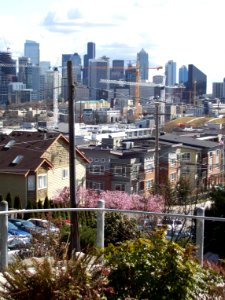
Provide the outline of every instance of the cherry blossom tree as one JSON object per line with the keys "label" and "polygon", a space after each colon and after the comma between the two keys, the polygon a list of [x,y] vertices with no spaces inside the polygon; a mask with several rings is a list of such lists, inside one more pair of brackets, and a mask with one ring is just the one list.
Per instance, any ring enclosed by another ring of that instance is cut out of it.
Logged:
{"label": "cherry blossom tree", "polygon": [[[76,201],[78,207],[86,207],[88,208],[93,207],[97,207],[97,203],[99,199],[103,199],[105,202],[105,207],[113,209],[134,210],[146,211],[161,212],[164,210],[165,204],[164,198],[160,195],[152,195],[150,194],[143,196],[136,194],[130,195],[124,192],[120,191],[106,191],[98,192],[94,190],[91,190],[83,188],[79,188],[76,195]],[[62,203],[66,206],[70,206],[70,192],[68,187],[65,187],[57,193],[53,198],[52,196],[52,201],[58,203]]]}

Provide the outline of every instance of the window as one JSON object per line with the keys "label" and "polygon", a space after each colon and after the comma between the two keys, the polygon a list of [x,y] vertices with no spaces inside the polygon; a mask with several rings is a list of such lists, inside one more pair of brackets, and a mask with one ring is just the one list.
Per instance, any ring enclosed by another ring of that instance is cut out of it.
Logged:
{"label": "window", "polygon": [[147,189],[151,189],[153,186],[153,180],[148,180],[146,183],[146,187]]}
{"label": "window", "polygon": [[103,183],[99,182],[89,181],[87,181],[87,188],[97,190],[103,190],[104,188],[104,187]]}
{"label": "window", "polygon": [[190,161],[191,157],[190,153],[182,153],[181,159],[183,160],[181,161]]}
{"label": "window", "polygon": [[182,173],[190,173],[190,167],[188,166],[182,166]]}
{"label": "window", "polygon": [[116,184],[115,186],[115,190],[118,191],[125,191],[125,185],[123,184]]}
{"label": "window", "polygon": [[115,175],[119,175],[122,176],[122,167],[120,166],[115,166],[114,169],[114,173]]}
{"label": "window", "polygon": [[171,166],[175,165],[176,161],[176,159],[171,159],[170,162]]}
{"label": "window", "polygon": [[171,182],[175,181],[176,179],[176,173],[172,173],[171,175],[170,173],[170,178]]}
{"label": "window", "polygon": [[89,168],[90,173],[95,174],[104,174],[105,169],[104,166],[97,165],[94,165],[90,166],[90,170]]}
{"label": "window", "polygon": [[62,179],[70,178],[69,177],[69,169],[63,169],[62,172]]}
{"label": "window", "polygon": [[219,161],[220,155],[220,150],[217,150],[216,153],[216,162],[218,165]]}
{"label": "window", "polygon": [[28,191],[34,191],[35,189],[35,175],[30,175],[30,177],[29,175],[27,180],[29,181],[27,181],[28,185]]}
{"label": "window", "polygon": [[213,156],[213,152],[211,150],[209,153],[210,158],[211,157]]}
{"label": "window", "polygon": [[47,188],[47,174],[43,174],[45,175],[38,175],[38,189],[42,189]]}
{"label": "window", "polygon": [[150,171],[148,172],[153,172],[154,166],[154,164],[150,163],[152,164],[147,164],[146,166],[146,170]]}

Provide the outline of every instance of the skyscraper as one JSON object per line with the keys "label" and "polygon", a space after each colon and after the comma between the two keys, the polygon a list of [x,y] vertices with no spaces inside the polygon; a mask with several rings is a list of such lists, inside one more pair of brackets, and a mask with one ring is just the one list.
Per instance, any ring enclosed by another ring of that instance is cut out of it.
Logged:
{"label": "skyscraper", "polygon": [[25,44],[24,45],[24,56],[25,56],[31,59],[30,60],[31,64],[35,65],[39,65],[40,60],[40,56],[39,43],[30,40],[26,40]]}
{"label": "skyscraper", "polygon": [[95,100],[101,97],[100,96],[100,95],[103,90],[108,90],[109,88],[108,84],[99,82],[102,79],[109,79],[109,60],[106,56],[98,59],[90,59],[89,61],[88,74],[88,79],[89,95],[91,100]]}
{"label": "skyscraper", "polygon": [[19,66],[18,78],[19,82],[21,82],[25,84],[27,89],[31,89],[32,87],[32,66],[28,57],[23,56],[18,58]]}
{"label": "skyscraper", "polygon": [[95,43],[91,42],[88,42],[87,45],[87,54],[84,55],[83,70],[83,83],[84,85],[88,85],[88,72],[89,60],[91,59],[95,59],[95,54],[96,56],[95,49]]}
{"label": "skyscraper", "polygon": [[113,60],[112,63],[112,68],[110,70],[110,79],[115,80],[123,80],[124,78],[124,60]]}
{"label": "skyscraper", "polygon": [[186,66],[184,65],[180,67],[179,70],[179,84],[185,84],[188,80],[188,70]]}
{"label": "skyscraper", "polygon": [[189,64],[188,67],[188,80],[186,85],[186,89],[184,95],[186,100],[193,103],[193,97],[197,96],[196,97],[207,94],[206,93],[207,81],[207,76],[195,66],[193,64]]}
{"label": "skyscraper", "polygon": [[81,83],[81,58],[79,54],[78,53],[74,53],[71,57],[73,67],[74,75],[76,79],[76,82]]}
{"label": "skyscraper", "polygon": [[62,54],[62,63],[61,61],[62,69],[62,97],[64,100],[68,100],[68,87],[67,70],[67,60],[68,62],[71,58],[71,54]]}
{"label": "skyscraper", "polygon": [[149,68],[148,70],[149,64],[148,53],[142,48],[140,52],[138,53],[137,54],[137,60],[139,64],[140,70],[140,79],[143,80],[148,80],[148,78]]}
{"label": "skyscraper", "polygon": [[32,82],[31,87],[28,87],[33,89],[32,100],[36,100],[40,99],[40,69],[39,71],[40,56],[39,43],[27,39],[24,45],[24,56],[29,58],[31,66],[32,78]]}
{"label": "skyscraper", "polygon": [[222,98],[223,96],[223,82],[213,82],[212,85],[212,93],[213,97],[218,98]]}
{"label": "skyscraper", "polygon": [[14,82],[17,81],[16,72],[16,61],[12,59],[11,54],[12,53],[6,52],[0,52],[0,64],[3,64],[1,65],[0,66],[0,104],[8,104],[8,85],[10,82]]}
{"label": "skyscraper", "polygon": [[173,62],[173,60],[169,60],[165,66],[166,83],[167,86],[173,86],[176,82],[176,62]]}

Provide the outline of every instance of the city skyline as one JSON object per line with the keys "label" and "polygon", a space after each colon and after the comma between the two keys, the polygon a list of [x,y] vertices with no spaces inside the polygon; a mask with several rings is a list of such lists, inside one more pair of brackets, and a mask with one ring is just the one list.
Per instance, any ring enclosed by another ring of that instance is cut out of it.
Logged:
{"label": "city skyline", "polygon": [[[96,46],[96,58],[106,55],[112,59],[135,60],[138,52],[143,48],[149,54],[149,62],[150,66],[162,65],[163,69],[156,74],[165,72],[165,65],[170,59],[177,63],[177,70],[183,65],[194,64],[207,75],[208,82],[207,91],[212,92],[212,82],[222,82],[225,75],[225,71],[221,62],[225,46],[221,37],[221,32],[223,16],[223,4],[222,0],[208,1],[161,0],[117,1],[107,2],[100,0],[94,2],[86,0],[80,2],[52,0],[40,0],[37,4],[26,0],[19,1],[9,1],[2,5],[0,15],[0,25],[2,29],[0,37],[0,51],[6,51],[9,47],[14,59],[23,56],[24,41],[33,40],[40,44],[40,61],[51,61],[52,66],[60,65],[62,54],[77,52],[82,58],[86,51],[87,42],[94,42]],[[155,71],[150,71],[149,77],[156,75]]]}

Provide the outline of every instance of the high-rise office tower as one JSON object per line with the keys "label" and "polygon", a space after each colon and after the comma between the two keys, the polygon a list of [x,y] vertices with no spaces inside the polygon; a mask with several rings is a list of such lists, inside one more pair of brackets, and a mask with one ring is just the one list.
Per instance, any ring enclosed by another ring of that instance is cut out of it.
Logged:
{"label": "high-rise office tower", "polygon": [[81,58],[79,54],[78,53],[74,53],[71,57],[73,68],[74,74],[76,81],[76,82],[81,83],[81,68],[82,70],[81,62]]}
{"label": "high-rise office tower", "polygon": [[71,61],[71,55],[73,54],[62,54],[62,60],[61,64],[62,68],[62,97],[64,101],[68,100],[68,87],[67,70],[67,63],[70,59]]}
{"label": "high-rise office tower", "polygon": [[223,82],[213,82],[212,85],[212,96],[216,98],[220,98],[220,100],[223,96]]}
{"label": "high-rise office tower", "polygon": [[29,57],[30,59],[31,64],[35,65],[39,65],[40,60],[40,56],[39,43],[30,40],[26,40],[25,44],[24,45],[24,56]]}
{"label": "high-rise office tower", "polygon": [[179,84],[185,84],[188,80],[188,70],[186,66],[184,65],[182,65],[179,69]]}
{"label": "high-rise office tower", "polygon": [[91,100],[94,100],[99,99],[102,92],[105,91],[109,90],[109,84],[103,83],[100,82],[101,79],[109,79],[109,58],[105,57],[101,57],[103,58],[95,59],[90,59],[89,61],[88,74],[88,78],[89,96]]}
{"label": "high-rise office tower", "polygon": [[123,80],[124,78],[124,60],[113,60],[112,63],[112,68],[110,70],[110,79],[115,80]]}
{"label": "high-rise office tower", "polygon": [[30,59],[27,57],[23,56],[18,58],[19,67],[18,72],[18,81],[23,83],[26,84],[26,88],[31,88],[32,82],[32,73]]}
{"label": "high-rise office tower", "polygon": [[136,82],[136,64],[135,66],[130,63],[129,63],[125,71],[125,81],[132,82]]}
{"label": "high-rise office tower", "polygon": [[95,43],[91,42],[88,42],[87,45],[87,54],[84,55],[83,70],[83,83],[84,85],[88,85],[88,72],[89,60],[91,59],[95,59],[96,54],[95,51]]}
{"label": "high-rise office tower", "polygon": [[148,53],[142,48],[140,52],[138,53],[137,54],[137,60],[139,64],[140,72],[140,79],[143,80],[148,80],[148,75],[149,71],[148,66],[149,68],[149,62]]}
{"label": "high-rise office tower", "polygon": [[39,43],[27,39],[24,45],[24,56],[29,58],[32,66],[32,83],[31,87],[28,87],[33,89],[32,98],[32,100],[39,100],[40,98],[40,69],[39,71],[40,56]]}
{"label": "high-rise office tower", "polygon": [[167,86],[173,86],[176,82],[176,62],[173,62],[173,60],[169,60],[165,66],[166,83]]}
{"label": "high-rise office tower", "polygon": [[206,93],[207,83],[207,76],[195,66],[193,64],[189,64],[188,67],[188,81],[187,81],[185,93],[183,94],[186,100],[191,103],[194,103],[194,97],[196,97],[207,94]]}
{"label": "high-rise office tower", "polygon": [[0,64],[3,64],[1,65],[0,66],[0,104],[8,105],[8,85],[10,82],[14,82],[17,81],[16,70],[16,61],[12,59],[11,54],[10,52],[0,52]]}
{"label": "high-rise office tower", "polygon": [[[47,85],[47,72],[51,69],[51,65],[49,61],[40,61],[40,100],[45,100],[47,99],[48,89],[49,87]],[[61,86],[61,83],[60,84]]]}

